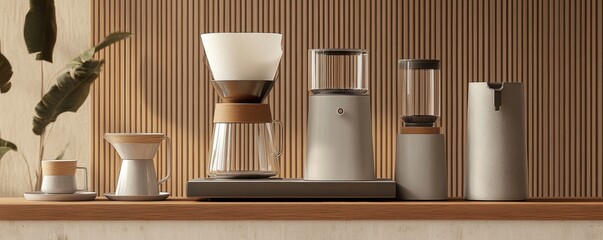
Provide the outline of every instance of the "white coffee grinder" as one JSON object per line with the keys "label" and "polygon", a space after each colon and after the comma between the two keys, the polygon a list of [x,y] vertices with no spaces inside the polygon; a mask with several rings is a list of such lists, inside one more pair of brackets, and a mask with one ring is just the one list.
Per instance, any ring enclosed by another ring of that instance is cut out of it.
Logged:
{"label": "white coffee grinder", "polygon": [[399,93],[401,111],[399,132],[397,136],[395,178],[397,186],[397,198],[403,200],[447,200],[447,177],[445,141],[445,137],[440,128],[440,96],[441,92],[440,75],[440,61],[428,59],[403,59],[398,62],[398,75]]}
{"label": "white coffee grinder", "polygon": [[305,162],[304,180],[375,180],[373,152],[370,99],[368,85],[368,54],[366,50],[352,49],[311,49],[309,63],[311,67],[310,73],[307,154]]}

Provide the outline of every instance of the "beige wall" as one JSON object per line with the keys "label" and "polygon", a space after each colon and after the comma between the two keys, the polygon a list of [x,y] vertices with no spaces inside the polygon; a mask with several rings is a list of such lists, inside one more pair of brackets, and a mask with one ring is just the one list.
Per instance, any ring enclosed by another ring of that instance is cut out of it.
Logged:
{"label": "beige wall", "polygon": [[[39,138],[31,132],[34,107],[40,99],[40,77],[42,72],[40,62],[34,60],[36,55],[28,55],[23,38],[23,27],[25,16],[29,8],[29,0],[1,0],[0,5],[0,50],[9,60],[13,67],[12,89],[7,94],[0,94],[0,137],[15,143],[31,165],[32,178],[35,177],[34,169],[38,158],[38,148]],[[70,0],[68,1],[56,1],[58,37],[54,53],[54,64],[44,63],[44,89],[48,89],[50,85],[52,76],[59,70],[71,59],[90,46],[90,18],[90,1]],[[67,143],[69,145],[65,157],[79,160],[81,165],[87,165],[89,158],[90,140],[90,116],[89,103],[85,103],[78,113],[68,113],[61,115],[50,133],[46,146],[46,158],[53,158],[57,156]],[[27,180],[27,170],[20,155],[15,152],[11,152],[0,161],[0,197],[7,196],[19,196],[25,191],[29,190],[29,184]]]}

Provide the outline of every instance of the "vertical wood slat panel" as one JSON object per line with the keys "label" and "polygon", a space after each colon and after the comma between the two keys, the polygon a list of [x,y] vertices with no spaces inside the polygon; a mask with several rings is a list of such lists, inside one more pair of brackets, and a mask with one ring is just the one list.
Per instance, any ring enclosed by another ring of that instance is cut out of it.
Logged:
{"label": "vertical wood slat panel", "polygon": [[[203,65],[199,34],[210,32],[278,32],[284,34],[284,52],[279,78],[268,100],[272,107],[274,117],[285,124],[285,149],[281,161],[281,177],[302,178],[305,152],[308,88],[307,50],[311,48],[366,48],[370,55],[370,85],[377,177],[392,178],[399,105],[396,61],[401,58],[436,58],[442,60],[442,126],[446,133],[450,197],[463,196],[463,186],[467,91],[468,83],[477,81],[522,82],[526,84],[530,197],[603,197],[603,88],[603,39],[602,4],[595,0],[484,1],[476,0],[451,1],[445,0],[371,1],[367,0],[299,1],[273,0],[242,1],[194,0],[110,1],[92,0],[92,41],[97,42],[112,31],[132,31],[134,38],[117,44],[98,54],[107,62],[92,92],[92,152],[91,175],[94,189],[100,193],[114,191],[120,163],[114,150],[101,138],[105,132],[165,132],[173,139],[173,179],[160,188],[177,196],[185,196],[187,180],[205,176],[209,148],[211,144],[213,110],[218,98],[209,84],[209,73]],[[167,175],[166,148],[163,144],[155,161],[159,175]]]}

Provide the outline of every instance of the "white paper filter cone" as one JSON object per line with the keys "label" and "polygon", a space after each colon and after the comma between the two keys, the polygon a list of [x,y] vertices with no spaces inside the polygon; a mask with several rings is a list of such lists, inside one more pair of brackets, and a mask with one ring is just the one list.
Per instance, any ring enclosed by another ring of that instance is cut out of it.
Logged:
{"label": "white paper filter cone", "polygon": [[201,36],[206,56],[209,63],[214,80],[273,80],[277,71],[282,53],[281,41],[283,35],[274,33],[208,33]]}

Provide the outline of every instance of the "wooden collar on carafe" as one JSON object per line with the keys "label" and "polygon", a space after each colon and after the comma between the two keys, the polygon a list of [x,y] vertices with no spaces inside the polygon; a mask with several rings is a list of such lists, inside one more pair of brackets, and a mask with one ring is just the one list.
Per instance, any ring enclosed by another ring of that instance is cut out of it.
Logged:
{"label": "wooden collar on carafe", "polygon": [[273,121],[269,104],[247,103],[216,103],[213,122],[216,123],[268,123]]}
{"label": "wooden collar on carafe", "polygon": [[401,128],[400,126],[399,134],[440,134],[441,132],[440,127],[431,127],[411,126],[413,127],[407,126],[402,126]]}

